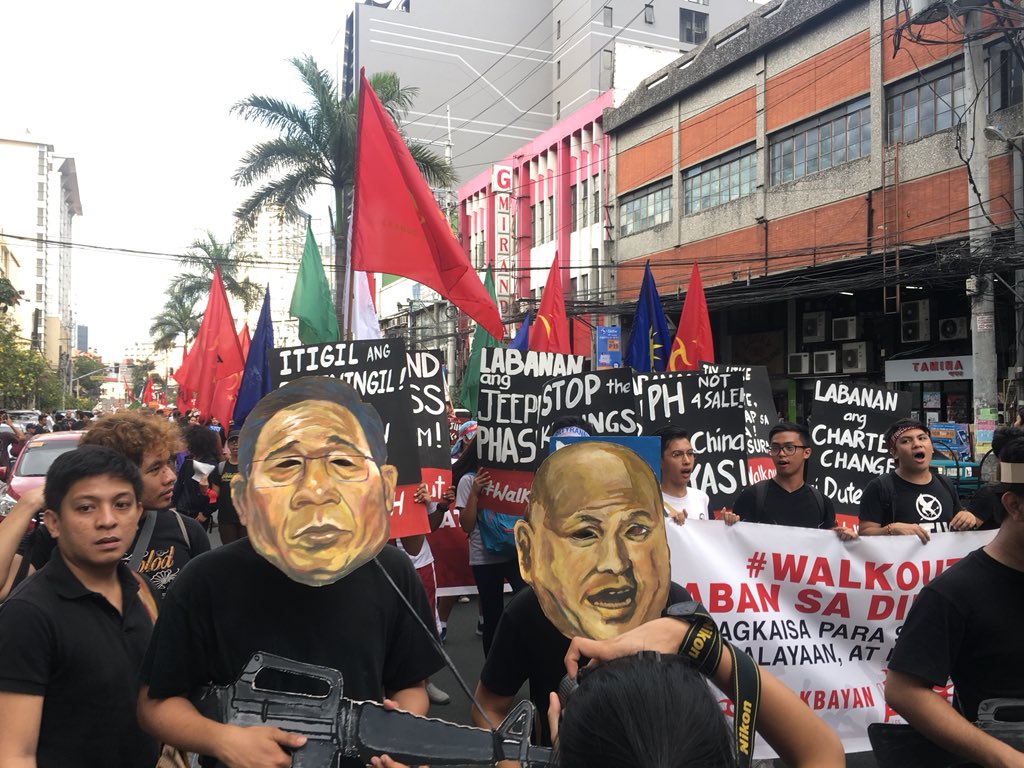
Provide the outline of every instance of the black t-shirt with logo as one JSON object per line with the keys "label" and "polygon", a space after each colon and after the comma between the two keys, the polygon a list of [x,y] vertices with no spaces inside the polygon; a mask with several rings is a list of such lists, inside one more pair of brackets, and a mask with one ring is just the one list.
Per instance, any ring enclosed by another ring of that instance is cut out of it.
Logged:
{"label": "black t-shirt with logo", "polygon": [[233,504],[231,493],[230,484],[238,470],[238,465],[224,460],[219,467],[219,473],[217,511],[219,524],[239,524],[240,520]]}
{"label": "black t-shirt with logo", "polygon": [[[735,502],[733,512],[744,521],[804,528],[816,528],[830,530],[836,527],[836,518],[834,506],[831,500],[806,483],[794,492],[788,491],[773,479],[768,479],[744,489]],[[763,508],[759,508],[757,503],[758,489],[763,484],[765,490],[764,503]]]}
{"label": "black t-shirt with logo", "polygon": [[865,487],[860,506],[860,520],[877,523],[884,526],[894,522],[917,524],[930,533],[950,531],[950,523],[962,506],[956,490],[933,475],[928,485],[920,485],[908,482],[894,473],[890,473],[892,488],[891,498],[887,501],[882,478],[875,478]]}

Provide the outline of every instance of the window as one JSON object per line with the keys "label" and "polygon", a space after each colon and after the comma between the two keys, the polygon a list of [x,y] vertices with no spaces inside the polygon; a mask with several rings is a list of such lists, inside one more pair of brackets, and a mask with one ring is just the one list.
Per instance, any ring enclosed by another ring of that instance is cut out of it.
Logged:
{"label": "window", "polygon": [[599,207],[600,203],[599,196],[599,188],[598,179],[595,175],[591,181],[592,195],[592,224],[600,224]]}
{"label": "window", "polygon": [[560,79],[561,77],[561,61],[559,60],[557,61],[556,62],[556,79]]}
{"label": "window", "polygon": [[680,9],[680,29],[679,38],[680,42],[698,45],[704,42],[708,35],[708,14],[702,12],[685,9]]}
{"label": "window", "polygon": [[578,296],[578,278],[572,277],[570,280],[570,297],[575,300]]}
{"label": "window", "polygon": [[37,284],[36,289],[36,299],[35,299],[37,303],[42,303],[44,300],[44,289],[42,284]]}
{"label": "window", "polygon": [[613,9],[609,6],[605,6],[603,9],[603,24],[605,27],[609,27],[613,26]]}
{"label": "window", "polygon": [[38,174],[43,175],[47,172],[46,163],[46,154],[45,149],[40,148],[38,155]]}
{"label": "window", "polygon": [[623,196],[620,205],[620,235],[625,236],[651,228],[657,225],[671,221],[671,179],[670,178]]}
{"label": "window", "polygon": [[45,225],[45,209],[40,207],[37,211],[37,226],[41,227]]}
{"label": "window", "polygon": [[653,4],[649,3],[644,6],[644,19],[645,23],[650,24],[655,24],[654,9]]}
{"label": "window", "polygon": [[38,182],[38,199],[41,203],[45,201],[45,182]]}
{"label": "window", "polygon": [[606,69],[611,69],[613,65],[613,51],[610,49],[602,49],[602,67]]}
{"label": "window", "polygon": [[954,126],[965,115],[964,78],[963,65],[961,60],[946,64],[902,81],[889,89],[886,100],[887,122],[887,140],[890,145],[914,140]]}
{"label": "window", "polygon": [[545,237],[545,220],[544,215],[545,201],[538,202],[537,232],[536,243],[540,244],[541,243],[546,242]]}
{"label": "window", "polygon": [[560,20],[556,20],[556,39],[560,39],[561,37],[561,22]]}
{"label": "window", "polygon": [[556,120],[560,119],[561,117],[561,104],[560,100],[556,102]]}
{"label": "window", "polygon": [[44,243],[42,239],[37,237],[36,241],[37,247],[37,251],[41,252],[44,251]]}
{"label": "window", "polygon": [[581,295],[584,299],[589,295],[589,273],[584,273],[580,275],[580,279],[579,286]]}
{"label": "window", "polygon": [[583,180],[580,184],[580,211],[581,219],[580,228],[584,228],[588,226],[589,220],[588,213],[589,209],[588,188],[588,180]]}
{"label": "window", "polygon": [[546,231],[548,236],[548,240],[554,240],[556,235],[555,228],[555,213],[554,198],[549,198],[547,206],[548,217]]}
{"label": "window", "polygon": [[683,176],[684,214],[694,213],[729,202],[753,193],[756,186],[756,145],[749,145],[686,170]]}
{"label": "window", "polygon": [[865,96],[851,103],[829,111],[780,132],[770,139],[770,177],[772,186],[783,183],[863,157],[870,156],[870,106],[869,97]]}
{"label": "window", "polygon": [[41,278],[45,276],[45,259],[37,258],[36,267],[36,273],[37,277]]}
{"label": "window", "polygon": [[570,188],[570,220],[571,226],[574,230],[578,228],[578,186],[573,184]]}
{"label": "window", "polygon": [[1021,103],[1022,99],[1022,70],[1020,61],[1010,48],[1002,43],[989,48],[990,90],[990,111],[994,112]]}
{"label": "window", "polygon": [[530,206],[531,230],[534,246],[539,243],[538,230],[537,209],[536,205]]}

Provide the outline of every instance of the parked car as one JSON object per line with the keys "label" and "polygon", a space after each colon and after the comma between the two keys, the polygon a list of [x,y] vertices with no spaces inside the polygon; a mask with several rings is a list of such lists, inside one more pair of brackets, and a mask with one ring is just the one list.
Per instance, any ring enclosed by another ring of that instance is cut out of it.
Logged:
{"label": "parked car", "polygon": [[8,410],[7,412],[12,422],[20,429],[24,430],[27,425],[38,423],[38,418],[41,413],[37,410]]}
{"label": "parked car", "polygon": [[19,454],[0,492],[0,519],[6,516],[23,493],[28,490],[43,485],[47,471],[58,456],[77,447],[83,432],[59,432],[39,435],[30,439]]}

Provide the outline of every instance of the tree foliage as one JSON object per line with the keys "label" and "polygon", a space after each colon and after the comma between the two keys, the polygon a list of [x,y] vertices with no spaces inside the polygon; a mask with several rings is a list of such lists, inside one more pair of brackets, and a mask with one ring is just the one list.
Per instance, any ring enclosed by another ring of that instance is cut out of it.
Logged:
{"label": "tree foliage", "polygon": [[[244,156],[233,178],[238,185],[255,188],[235,213],[243,230],[254,226],[258,214],[267,206],[280,205],[293,216],[319,185],[329,185],[335,193],[335,278],[339,291],[346,268],[345,247],[354,179],[358,105],[357,97],[340,98],[335,79],[309,56],[291,60],[312,101],[307,108],[271,96],[251,95],[235,104],[231,110],[245,119],[259,123],[278,132],[278,136],[255,145]],[[371,75],[368,81],[399,130],[418,92],[416,88],[401,86],[398,76],[391,71]],[[406,142],[427,183],[436,187],[451,187],[457,178],[449,162],[423,144]]]}
{"label": "tree foliage", "polygon": [[183,296],[181,291],[172,285],[168,292],[168,297],[163,309],[153,319],[149,331],[154,343],[154,351],[165,351],[170,350],[181,344],[187,345],[195,336],[200,326],[201,318],[195,308],[198,299],[190,299]]}
{"label": "tree foliage", "polygon": [[19,326],[13,318],[0,313],[0,405],[7,409],[36,407],[48,410],[59,409],[64,403],[68,407],[81,407],[81,403],[64,395],[62,383],[57,373],[51,369],[39,351],[30,348],[21,341],[22,336]]}
{"label": "tree foliage", "polygon": [[168,291],[169,304],[171,297],[193,309],[200,300],[208,296],[215,270],[219,268],[227,295],[240,301],[246,314],[262,300],[262,291],[260,286],[241,274],[247,268],[256,264],[256,257],[237,248],[234,242],[219,242],[209,230],[205,239],[197,239],[189,247],[188,251],[178,259],[189,271],[173,278]]}

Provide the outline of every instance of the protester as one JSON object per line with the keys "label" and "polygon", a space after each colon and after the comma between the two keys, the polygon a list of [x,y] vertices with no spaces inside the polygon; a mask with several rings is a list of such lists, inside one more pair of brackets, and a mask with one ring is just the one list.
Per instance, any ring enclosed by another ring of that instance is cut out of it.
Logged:
{"label": "protester", "polygon": [[[1024,632],[1024,439],[1018,438],[1005,445],[999,453],[1000,482],[997,487],[1002,506],[994,512],[1000,529],[989,544],[970,553],[925,586],[913,604],[900,633],[888,665],[885,693],[887,703],[928,739],[971,762],[987,766],[1024,766],[1024,755],[973,726],[981,701],[992,698],[1024,698],[1024,660],[1019,642]],[[951,679],[955,690],[955,708],[932,687],[945,686]]]}
{"label": "protester", "polygon": [[211,526],[213,516],[217,509],[217,489],[220,481],[218,467],[222,459],[222,447],[219,436],[214,432],[202,426],[190,426],[184,433],[188,454],[178,470],[175,484],[173,489],[171,503],[177,511],[194,519],[208,531]]}
{"label": "protester", "polygon": [[693,449],[687,432],[679,427],[670,426],[662,429],[657,433],[661,440],[661,489],[665,512],[676,524],[683,524],[689,517],[706,520],[711,518],[709,511],[709,496],[701,490],[689,486],[695,463],[696,453]]}
{"label": "protester", "polygon": [[[696,673],[681,656],[681,648],[691,624],[678,618],[659,618],[612,639],[598,641],[582,637],[574,638],[565,657],[565,666],[571,677],[578,675],[583,657],[603,664],[580,678],[579,688],[570,696],[559,724],[560,708],[557,695],[549,696],[549,725],[558,737],[558,765],[562,768],[686,768],[690,766],[736,766],[729,731],[704,677]],[[791,768],[840,768],[847,763],[840,739],[802,700],[765,669],[760,668],[760,706],[755,729]],[[725,652],[711,677],[720,690],[730,690],[733,667],[731,655]],[[661,659],[651,656],[651,651],[663,654]]]}
{"label": "protester", "polygon": [[219,462],[217,469],[218,484],[217,505],[217,517],[218,529],[222,544],[228,544],[247,535],[245,527],[240,520],[231,496],[230,485],[238,470],[238,450],[240,430],[234,428],[228,436],[227,443],[228,458]]}
{"label": "protester", "polygon": [[[531,699],[541,713],[547,708],[549,692],[556,690],[564,674],[563,659],[573,635],[609,638],[660,615],[667,605],[691,599],[685,589],[670,582],[668,548],[660,489],[652,469],[637,455],[622,446],[590,440],[558,450],[544,461],[535,477],[526,518],[516,525],[516,539],[522,571],[531,584],[510,600],[482,669],[475,696],[486,714],[496,724],[508,714],[523,683],[529,681]],[[549,744],[546,723],[542,720],[538,740]],[[487,725],[479,712],[472,711],[476,725]]]}
{"label": "protester", "polygon": [[[239,728],[203,718],[187,698],[199,685],[233,683],[254,653],[262,651],[340,671],[348,699],[379,701],[384,694],[405,710],[424,715],[429,707],[424,681],[442,665],[428,634],[432,620],[421,585],[407,556],[386,544],[398,470],[387,464],[382,420],[346,383],[326,376],[295,380],[261,399],[244,422],[239,447],[239,469],[231,485],[235,506],[250,535],[196,560],[175,583],[164,602],[143,667],[138,713],[143,727],[163,741],[190,752],[213,756],[227,765],[290,765],[289,751],[302,747],[305,737],[268,727]],[[419,620],[406,608],[403,598],[411,603]]]}
{"label": "protester", "polygon": [[[148,415],[131,411],[110,414],[98,420],[90,430],[83,435],[80,445],[100,445],[111,449],[126,457],[139,468],[143,486],[140,499],[145,511],[138,533],[122,553],[133,553],[133,567],[149,580],[158,596],[162,597],[171,583],[187,562],[210,549],[209,537],[198,523],[169,509],[175,478],[172,466],[172,456],[181,441],[176,426]],[[27,556],[31,564],[27,572],[39,569],[49,560],[55,545],[46,528],[36,528],[31,538],[12,561],[0,563],[0,582],[10,587],[10,573],[20,571],[21,557]],[[145,523],[151,518],[153,523],[147,535]],[[6,594],[0,590],[0,599]]]}
{"label": "protester", "polygon": [[481,621],[480,625],[484,655],[489,653],[496,628],[504,607],[504,583],[508,582],[514,593],[525,587],[513,549],[511,553],[496,553],[486,548],[478,524],[478,519],[494,513],[478,505],[479,495],[491,480],[488,472],[479,470],[475,434],[469,440],[461,457],[453,468],[453,476],[461,476],[457,486],[455,505],[458,512],[460,525],[469,537],[469,562],[477,588]]}
{"label": "protester", "polygon": [[791,422],[783,422],[772,427],[769,433],[769,449],[776,471],[775,476],[747,487],[739,495],[732,511],[724,510],[721,518],[730,526],[741,520],[758,523],[833,530],[844,541],[858,538],[855,530],[837,523],[833,502],[815,487],[805,482],[805,465],[812,453],[810,433],[804,425]]}
{"label": "protester", "polygon": [[0,615],[0,766],[32,765],[41,768],[111,768],[153,768],[157,759],[157,744],[139,729],[136,719],[137,674],[150,636],[155,605],[146,585],[120,559],[137,529],[142,511],[142,484],[137,468],[123,456],[105,447],[89,446],[62,454],[54,460],[46,476],[44,521],[58,547],[46,566],[4,603]]}
{"label": "protester", "polygon": [[896,464],[895,470],[874,479],[865,487],[860,504],[860,534],[865,536],[888,535],[915,535],[926,544],[932,532],[971,530],[979,527],[983,521],[964,508],[955,487],[942,475],[933,474],[930,468],[933,452],[929,427],[913,419],[901,419],[892,424],[885,432],[884,439]]}

